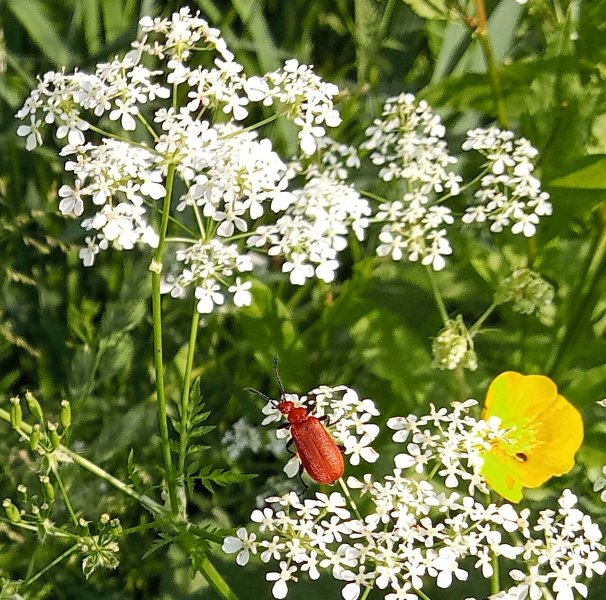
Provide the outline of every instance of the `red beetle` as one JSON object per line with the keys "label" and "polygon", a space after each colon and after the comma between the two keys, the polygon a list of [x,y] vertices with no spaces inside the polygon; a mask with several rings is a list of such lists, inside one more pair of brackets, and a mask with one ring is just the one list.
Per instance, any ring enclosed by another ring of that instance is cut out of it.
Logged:
{"label": "red beetle", "polygon": [[301,462],[301,472],[303,468],[314,481],[325,484],[332,484],[342,477],[344,470],[344,462],[341,449],[336,443],[322,422],[326,417],[316,417],[311,414],[315,406],[314,398],[309,398],[305,406],[297,406],[291,401],[285,400],[286,394],[277,370],[277,356],[274,362],[274,370],[281,393],[280,401],[273,400],[259,391],[250,388],[246,390],[256,394],[273,404],[288,419],[288,423],[279,426],[279,428],[290,428],[291,438],[287,445],[287,450],[294,443]]}

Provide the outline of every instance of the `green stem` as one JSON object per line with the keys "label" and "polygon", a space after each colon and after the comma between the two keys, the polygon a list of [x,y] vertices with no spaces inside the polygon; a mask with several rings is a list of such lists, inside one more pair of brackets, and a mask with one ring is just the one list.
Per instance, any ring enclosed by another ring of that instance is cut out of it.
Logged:
{"label": "green stem", "polygon": [[78,526],[78,519],[76,515],[61,477],[60,478],[59,470],[56,465],[53,465],[52,468],[53,473],[56,479],[61,493],[69,513],[74,525]]}
{"label": "green stem", "polygon": [[509,128],[509,122],[508,118],[495,58],[488,28],[487,18],[484,0],[475,0],[476,12],[476,33],[482,49],[486,63],[497,114],[499,125],[504,128]]}
{"label": "green stem", "polygon": [[[14,522],[4,517],[0,517],[0,522],[4,523],[12,527],[34,532],[38,534],[40,530],[38,525],[21,521],[19,522]],[[77,536],[60,530],[54,527],[47,528],[44,532],[53,537],[65,539],[77,539]]]}
{"label": "green stem", "polygon": [[500,592],[500,573],[499,560],[497,555],[493,550],[491,558],[491,561],[493,569],[493,573],[491,579],[491,594],[495,595]]}
{"label": "green stem", "polygon": [[486,310],[478,319],[469,329],[470,336],[475,336],[478,332],[485,321],[490,315],[498,305],[494,300]]}
{"label": "green stem", "polygon": [[90,461],[68,448],[60,446],[61,451],[71,458],[71,460],[91,473],[105,481],[113,487],[136,500],[143,506],[158,517],[162,517],[166,515],[166,510],[159,504],[147,495],[140,493],[130,486],[118,479]]}
{"label": "green stem", "polygon": [[434,466],[430,472],[428,476],[427,481],[431,481],[434,477],[442,465],[442,464],[439,460]]}
{"label": "green stem", "polygon": [[287,113],[284,112],[280,112],[273,115],[254,124],[249,126],[242,129],[239,129],[230,133],[220,137],[219,140],[227,140],[247,132],[255,130],[259,128],[276,120]]}
{"label": "green stem", "polygon": [[338,481],[341,488],[349,504],[357,518],[361,521],[363,521],[363,518],[354,500],[353,499],[347,486],[342,477]]}
{"label": "green stem", "polygon": [[137,113],[137,117],[138,119],[144,126],[153,139],[156,141],[159,139],[157,134],[145,118],[141,113]]}
{"label": "green stem", "polygon": [[384,203],[388,202],[388,200],[387,199],[372,192],[364,190],[359,190],[359,193],[363,196],[367,197],[376,201]]}
{"label": "green stem", "polygon": [[181,398],[181,421],[178,470],[178,475],[182,478],[184,474],[189,430],[189,415],[190,409],[189,405],[191,381],[191,376],[195,352],[196,340],[199,326],[200,314],[197,309],[197,301],[194,299],[187,358]]}
{"label": "green stem", "polygon": [[450,320],[444,302],[434,277],[433,272],[429,266],[426,269],[431,286],[436,302],[438,308],[443,321],[445,326],[449,324]]}
{"label": "green stem", "polygon": [[166,182],[166,195],[164,199],[158,246],[152,266],[152,311],[154,348],[158,418],[164,463],[166,484],[168,489],[171,511],[175,513],[178,509],[178,503],[175,478],[173,469],[168,427],[164,378],[162,338],[161,289],[161,279],[162,261],[170,212],[171,200],[176,169],[176,165],[172,164],[168,167]]}
{"label": "green stem", "polygon": [[[69,458],[73,462],[84,468],[96,476],[102,479],[115,488],[135,499],[143,506],[159,516],[166,516],[166,511],[163,507],[148,496],[140,493],[120,480],[105,471],[101,468],[65,446],[61,445],[56,450],[59,454]],[[22,422],[20,426],[16,431],[27,439],[32,432],[32,428],[27,422]],[[10,414],[6,411],[0,408],[0,419],[10,423]],[[23,527],[37,532],[37,527]],[[26,524],[16,523],[15,526],[28,525]]]}
{"label": "green stem", "polygon": [[366,600],[372,589],[373,588],[367,587],[365,587],[364,590],[363,594],[360,596],[360,600]]}
{"label": "green stem", "polygon": [[75,544],[72,546],[44,567],[34,575],[28,579],[24,584],[26,586],[30,585],[48,571],[68,557],[75,552],[78,548],[79,544]]}
{"label": "green stem", "polygon": [[197,564],[200,571],[219,596],[225,600],[238,600],[236,595],[218,572],[208,557],[204,554]]}
{"label": "green stem", "polygon": [[89,123],[89,129],[105,137],[112,138],[126,143],[132,146],[146,150],[152,154],[160,156],[160,155],[154,148],[141,143],[139,143],[124,137],[104,130],[99,128],[94,125]]}
{"label": "green stem", "polygon": [[429,596],[426,594],[420,589],[415,588],[415,593],[416,593],[424,600],[431,600]]}

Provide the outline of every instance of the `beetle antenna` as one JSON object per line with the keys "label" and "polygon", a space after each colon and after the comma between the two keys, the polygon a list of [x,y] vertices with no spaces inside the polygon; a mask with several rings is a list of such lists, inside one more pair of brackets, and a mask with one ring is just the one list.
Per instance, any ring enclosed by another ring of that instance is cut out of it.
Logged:
{"label": "beetle antenna", "polygon": [[286,393],[282,382],[278,371],[278,355],[275,355],[273,362],[273,367],[275,376],[278,383],[279,389],[280,389],[281,397],[285,396]]}
{"label": "beetle antenna", "polygon": [[275,400],[271,398],[265,394],[255,389],[246,387],[248,388],[244,388],[244,391],[254,394],[258,396],[267,402],[270,402],[275,405],[277,404],[276,400]]}

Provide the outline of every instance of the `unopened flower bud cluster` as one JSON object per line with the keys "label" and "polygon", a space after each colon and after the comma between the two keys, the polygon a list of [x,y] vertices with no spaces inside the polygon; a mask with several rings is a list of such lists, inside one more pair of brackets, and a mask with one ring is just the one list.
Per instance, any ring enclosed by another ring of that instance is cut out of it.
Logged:
{"label": "unopened flower bud cluster", "polygon": [[473,340],[460,314],[454,319],[450,319],[445,326],[434,339],[432,343],[432,351],[434,359],[434,366],[442,370],[455,370],[460,364],[463,368],[474,371],[477,367],[477,357],[474,348]]}
{"label": "unopened flower bud cluster", "polygon": [[535,314],[540,321],[548,323],[553,319],[554,306],[553,301],[555,295],[553,286],[537,273],[529,269],[518,269],[502,281],[495,295],[495,302],[502,303],[513,301],[513,310],[522,314],[528,315]]}

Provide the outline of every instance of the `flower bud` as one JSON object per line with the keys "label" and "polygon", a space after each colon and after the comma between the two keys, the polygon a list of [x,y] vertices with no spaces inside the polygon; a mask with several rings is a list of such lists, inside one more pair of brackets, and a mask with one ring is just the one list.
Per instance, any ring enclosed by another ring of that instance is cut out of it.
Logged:
{"label": "flower bud", "polygon": [[30,447],[33,451],[37,451],[39,446],[40,436],[40,425],[37,424],[33,426],[32,431],[30,435]]}
{"label": "flower bud", "polygon": [[441,330],[433,341],[432,348],[434,359],[434,366],[442,370],[454,370],[460,365],[469,370],[475,370],[477,367],[477,359],[474,348],[473,341],[464,323],[461,315],[459,315],[453,320],[449,320],[446,326]]}
{"label": "flower bud", "polygon": [[55,491],[53,486],[50,482],[49,477],[45,475],[40,476],[40,482],[41,482],[45,497],[49,503],[53,502],[55,498]]}
{"label": "flower bud", "polygon": [[119,518],[115,518],[110,521],[110,526],[112,534],[116,536],[119,536],[123,531]]}
{"label": "flower bud", "polygon": [[32,392],[27,391],[25,395],[29,410],[36,420],[37,420],[42,424],[44,420],[43,413],[41,406],[38,401],[31,393]]}
{"label": "flower bud", "polygon": [[62,426],[65,431],[71,426],[71,406],[68,400],[64,400],[61,402],[60,421]]}
{"label": "flower bud", "polygon": [[22,410],[20,404],[20,399],[17,397],[13,397],[9,399],[11,404],[10,409],[10,418],[11,426],[16,429],[20,427],[22,422]]}
{"label": "flower bud", "polygon": [[49,422],[47,424],[47,428],[49,432],[51,444],[53,449],[58,448],[61,442],[61,438],[58,433],[57,428],[57,424]]}
{"label": "flower bud", "polygon": [[17,523],[21,521],[20,513],[16,506],[12,502],[8,497],[3,501],[3,505],[6,514],[10,521],[14,523]]}

